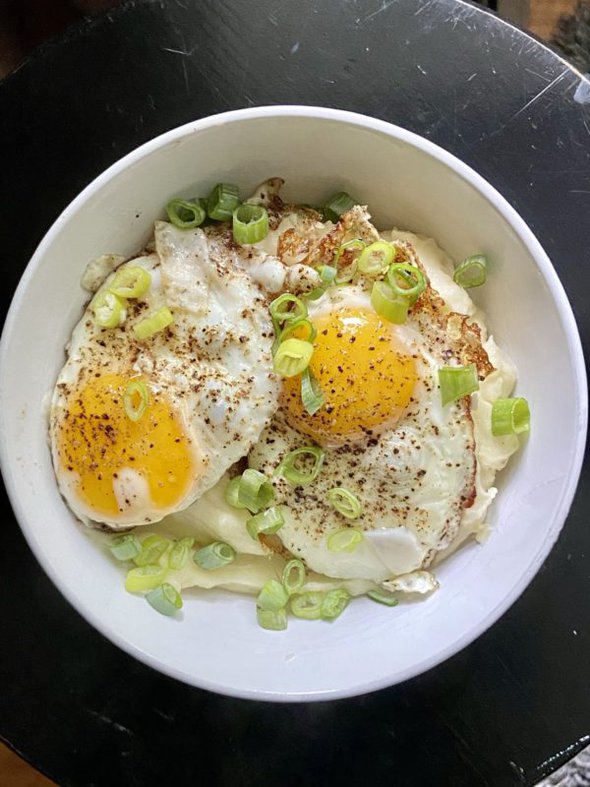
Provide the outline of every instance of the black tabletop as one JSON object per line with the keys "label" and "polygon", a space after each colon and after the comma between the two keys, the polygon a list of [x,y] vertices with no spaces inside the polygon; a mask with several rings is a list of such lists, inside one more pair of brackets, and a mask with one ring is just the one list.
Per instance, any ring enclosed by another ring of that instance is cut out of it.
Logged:
{"label": "black tabletop", "polygon": [[[408,127],[447,148],[481,173],[513,204],[541,240],[568,292],[584,339],[590,339],[590,86],[546,47],[476,7],[454,0],[260,0],[163,0],[134,3],[82,25],[61,39],[45,46],[0,85],[1,237],[4,284],[0,294],[3,315],[24,266],[49,225],[76,193],[109,164],[149,138],[194,118],[242,106],[284,103],[324,105],[358,111]],[[150,670],[113,646],[79,617],[51,584],[25,545],[5,495],[2,499],[0,695],[0,735],[20,753],[62,785],[204,784],[215,785],[383,784],[416,785],[532,785],[590,741],[590,591],[590,489],[587,463],[577,496],[559,542],[529,589],[502,619],[467,649],[427,674],[396,687],[356,699],[303,705],[278,705],[225,698],[185,686]]]}

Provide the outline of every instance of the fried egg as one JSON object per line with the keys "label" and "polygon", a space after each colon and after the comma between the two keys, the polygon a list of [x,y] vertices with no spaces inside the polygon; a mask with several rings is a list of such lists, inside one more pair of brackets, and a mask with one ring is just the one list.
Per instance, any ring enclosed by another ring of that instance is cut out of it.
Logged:
{"label": "fried egg", "polygon": [[[118,528],[157,522],[170,513],[186,507],[218,481],[227,469],[252,448],[277,406],[279,387],[272,369],[271,345],[273,338],[265,294],[240,263],[240,250],[222,248],[223,239],[209,239],[202,230],[180,230],[165,222],[155,224],[155,252],[129,261],[118,268],[141,267],[150,274],[150,287],[143,296],[127,301],[120,326],[101,329],[94,320],[91,301],[73,332],[67,352],[67,361],[56,382],[50,413],[50,432],[53,460],[60,491],[77,517]],[[165,305],[173,313],[174,322],[147,339],[136,339],[133,328]],[[130,382],[144,383],[148,402],[141,417],[133,421],[123,403]],[[95,297],[107,290],[115,274],[110,274]]]}
{"label": "fried egg", "polygon": [[[477,327],[452,314],[435,292],[428,288],[403,325],[395,325],[379,317],[370,304],[367,282],[330,289],[320,300],[310,305],[309,318],[317,331],[310,368],[324,394],[325,404],[315,415],[309,415],[302,406],[299,377],[287,378],[283,383],[280,408],[249,456],[250,465],[274,477],[278,501],[286,522],[278,533],[283,546],[294,555],[303,558],[310,569],[330,577],[371,579],[377,583],[428,566],[437,552],[451,544],[459,530],[463,514],[475,499],[476,459],[473,421],[468,397],[443,408],[438,383],[438,369],[445,364],[476,360],[483,376],[493,370],[479,339]],[[326,453],[320,475],[310,486],[294,487],[275,475],[287,452],[306,445],[320,445]],[[355,522],[348,520],[329,503],[328,492],[335,487],[345,487],[362,502],[362,513]],[[353,527],[363,532],[363,541],[352,551],[335,553],[328,548],[329,536],[346,527]]]}

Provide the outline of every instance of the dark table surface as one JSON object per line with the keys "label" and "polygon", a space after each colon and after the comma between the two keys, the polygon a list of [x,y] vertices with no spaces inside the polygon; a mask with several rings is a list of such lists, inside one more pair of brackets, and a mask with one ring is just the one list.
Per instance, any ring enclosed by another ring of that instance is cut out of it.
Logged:
{"label": "dark table surface", "polygon": [[[590,339],[590,88],[560,59],[535,40],[471,5],[453,0],[258,0],[162,0],[134,3],[87,23],[45,46],[0,85],[1,235],[4,284],[0,294],[3,315],[22,271],[39,240],[59,212],[95,175],[133,148],[161,132],[195,118],[237,107],[282,103],[325,105],[363,112],[398,124],[432,139],[477,169],[512,203],[540,238],[569,294],[584,341]],[[577,497],[559,542],[531,586],[500,621],[468,648],[431,672],[400,686],[352,700],[285,706],[225,698],[182,685],[147,668],[113,646],[78,616],[50,583],[25,544],[4,495],[2,499],[0,694],[0,735],[22,755],[62,785],[204,784],[213,785],[385,784],[412,785],[531,785],[590,742],[590,560],[590,484],[586,463]]]}

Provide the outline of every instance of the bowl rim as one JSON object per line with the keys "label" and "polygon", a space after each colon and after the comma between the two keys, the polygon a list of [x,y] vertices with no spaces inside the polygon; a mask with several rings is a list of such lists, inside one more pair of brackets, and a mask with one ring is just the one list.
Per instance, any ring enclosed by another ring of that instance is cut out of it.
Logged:
{"label": "bowl rim", "polygon": [[[392,686],[428,671],[462,650],[480,636],[506,612],[525,590],[549,554],[565,522],[574,497],[583,463],[588,419],[588,398],[585,365],[580,337],[573,313],[563,286],[547,255],[526,223],[501,194],[484,178],[457,157],[428,139],[394,124],[359,113],[333,108],[302,105],[272,105],[233,110],[201,118],[166,131],[129,152],[93,179],[62,211],[45,234],[24,270],[9,307],[0,342],[0,467],[13,512],[29,546],[42,568],[65,598],[86,621],[126,653],[159,672],[199,688],[243,699],[294,702],[341,699],[356,696]],[[571,455],[571,469],[562,491],[553,526],[534,558],[508,594],[472,628],[453,643],[389,678],[384,677],[349,687],[312,692],[252,690],[245,687],[228,686],[218,681],[208,680],[169,665],[148,653],[112,629],[107,619],[95,615],[76,594],[63,585],[53,564],[45,560],[42,545],[36,540],[34,527],[27,519],[16,490],[16,479],[6,441],[5,374],[7,349],[12,339],[16,318],[30,282],[57,234],[86,200],[105,184],[159,148],[193,134],[231,123],[277,117],[296,117],[343,122],[394,138],[419,149],[448,167],[482,194],[496,209],[524,244],[549,287],[554,303],[567,335],[567,351],[571,359],[577,398],[578,437]]]}

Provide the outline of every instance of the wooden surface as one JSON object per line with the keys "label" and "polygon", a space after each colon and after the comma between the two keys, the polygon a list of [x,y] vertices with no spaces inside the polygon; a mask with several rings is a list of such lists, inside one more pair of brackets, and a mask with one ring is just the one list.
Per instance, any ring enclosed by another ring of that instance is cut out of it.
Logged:
{"label": "wooden surface", "polygon": [[560,16],[564,14],[571,14],[576,6],[576,0],[531,0],[530,16],[528,26],[538,37],[549,39],[553,31]]}
{"label": "wooden surface", "polygon": [[[0,787],[51,787],[53,783],[28,765],[20,758],[4,745],[0,744]],[[531,0],[529,14],[528,27],[541,38],[549,38],[560,15],[573,12],[577,0]],[[22,57],[22,43],[11,36],[12,30],[3,25],[4,19],[0,18],[0,77],[12,69]],[[526,13],[523,4],[518,5],[512,0],[508,1],[514,5],[507,15],[524,26]],[[48,24],[47,28],[53,33],[58,31],[53,24]],[[71,16],[67,21],[72,21]]]}

